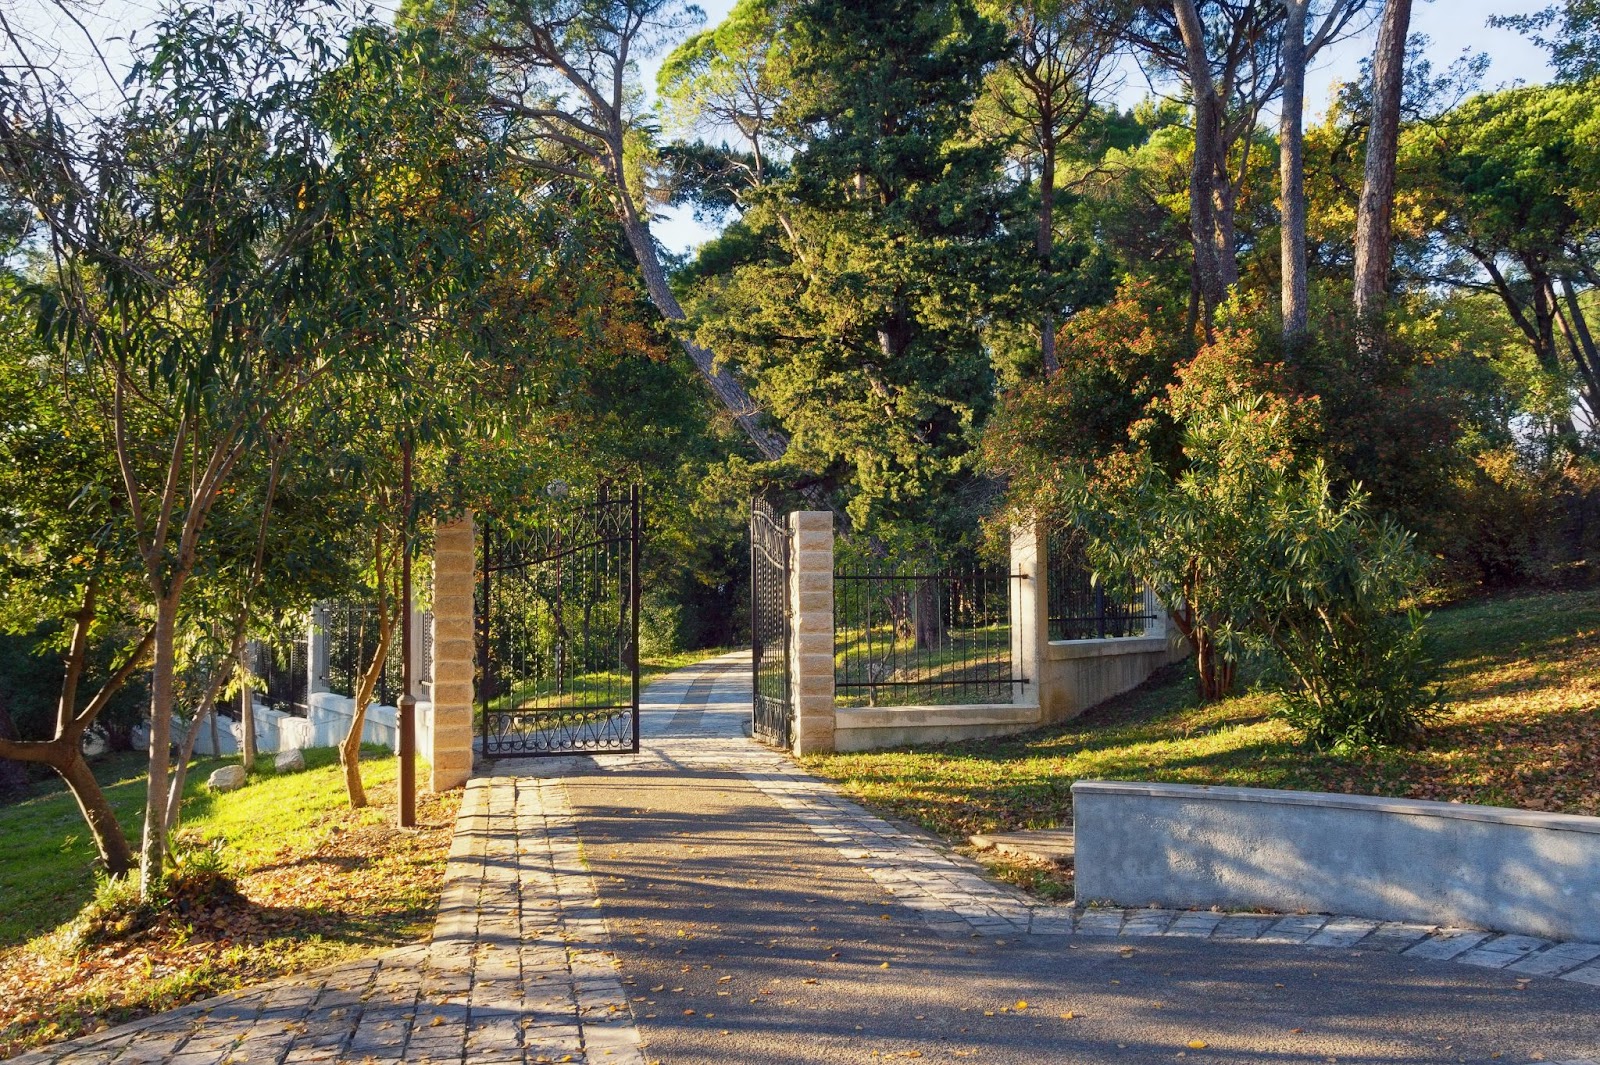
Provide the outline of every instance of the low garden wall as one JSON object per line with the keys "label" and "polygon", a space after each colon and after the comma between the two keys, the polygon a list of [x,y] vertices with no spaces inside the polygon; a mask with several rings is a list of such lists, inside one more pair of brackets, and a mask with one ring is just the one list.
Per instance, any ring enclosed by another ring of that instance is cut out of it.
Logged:
{"label": "low garden wall", "polygon": [[1173,643],[1163,630],[1159,635],[1070,641],[1051,641],[1046,646],[1041,667],[1040,693],[1044,723],[1054,723],[1072,719],[1091,707],[1137,687],[1158,670],[1185,657],[1187,653],[1186,645]]}
{"label": "low garden wall", "polygon": [[947,742],[1012,734],[1034,729],[1042,723],[1038,705],[967,704],[954,706],[840,707],[835,710],[834,735],[835,750],[843,752],[873,750],[903,745]]}
{"label": "low garden wall", "polygon": [[[303,718],[256,703],[254,709],[258,753],[269,754],[285,750],[338,746],[347,734],[353,717],[354,699],[325,691],[310,694],[307,716]],[[395,750],[398,742],[397,707],[370,704],[365,714],[362,741]],[[212,732],[209,723],[203,725],[196,741],[196,753],[202,755],[231,755],[240,751],[241,723],[223,718],[216,731],[220,752],[212,749]],[[432,710],[430,702],[420,701],[416,705],[418,755],[423,762],[431,762]]]}
{"label": "low garden wall", "polygon": [[1073,785],[1077,898],[1126,905],[1327,913],[1450,926],[1466,926],[1561,940],[1600,941],[1600,818],[1425,801],[1242,788],[1081,781]]}

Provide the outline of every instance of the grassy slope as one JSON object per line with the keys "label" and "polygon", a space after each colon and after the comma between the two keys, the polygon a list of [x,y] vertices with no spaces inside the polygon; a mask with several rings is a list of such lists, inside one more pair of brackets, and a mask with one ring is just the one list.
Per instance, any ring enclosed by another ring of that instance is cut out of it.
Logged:
{"label": "grassy slope", "polygon": [[[363,774],[372,806],[357,812],[347,808],[336,750],[307,751],[308,770],[279,776],[266,764],[241,791],[216,796],[203,790],[206,777],[222,760],[201,761],[191,767],[181,831],[185,837],[222,841],[244,898],[238,905],[166,921],[143,933],[79,953],[65,952],[60,930],[93,894],[92,850],[71,797],[57,787],[0,810],[0,889],[6,901],[0,943],[0,1056],[224,990],[422,938],[431,927],[459,795],[420,797],[418,831],[393,828],[396,763],[385,751],[364,750]],[[137,838],[144,786],[139,757],[121,756],[96,766],[131,837]]]}
{"label": "grassy slope", "polygon": [[1196,706],[1191,678],[1181,666],[1067,724],[1007,739],[809,759],[807,768],[843,783],[854,796],[955,839],[973,832],[1060,825],[1071,820],[1070,785],[1079,778],[1134,779],[1382,794],[1600,815],[1600,590],[1487,600],[1436,612],[1431,625],[1447,691],[1447,712],[1420,749],[1341,756],[1307,751],[1274,715],[1274,698],[1253,692],[1209,707]]}

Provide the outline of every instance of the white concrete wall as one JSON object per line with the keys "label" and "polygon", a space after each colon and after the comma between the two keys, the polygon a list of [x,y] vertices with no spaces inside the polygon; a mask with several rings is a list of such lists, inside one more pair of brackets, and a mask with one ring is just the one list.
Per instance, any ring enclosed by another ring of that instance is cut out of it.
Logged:
{"label": "white concrete wall", "polygon": [[1080,902],[1326,913],[1451,926],[1466,926],[1561,940],[1600,941],[1600,818],[1425,801],[1259,789],[1081,781],[1073,786],[1077,892]]}
{"label": "white concrete wall", "polygon": [[1089,708],[1136,687],[1158,670],[1187,656],[1187,647],[1182,644],[1173,644],[1165,634],[1149,636],[1049,642],[1046,647],[1039,688],[1045,722],[1056,723],[1075,718]]}
{"label": "white concrete wall", "polygon": [[[289,749],[337,747],[347,735],[354,712],[354,699],[327,692],[316,692],[309,697],[308,716],[304,719],[255,703],[255,717],[259,752],[266,754]],[[362,741],[395,750],[398,742],[397,710],[394,706],[374,704],[368,707],[364,720]],[[242,728],[238,722],[224,717],[219,720],[217,730],[221,751],[212,751],[210,723],[201,726],[195,749],[198,755],[235,754],[240,750]],[[431,703],[419,702],[417,706],[419,757],[431,762]]]}

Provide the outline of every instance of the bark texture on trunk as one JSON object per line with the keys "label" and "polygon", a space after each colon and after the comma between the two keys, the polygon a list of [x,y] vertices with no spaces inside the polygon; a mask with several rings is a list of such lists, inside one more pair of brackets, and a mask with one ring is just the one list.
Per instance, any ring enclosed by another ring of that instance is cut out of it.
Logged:
{"label": "bark texture on trunk", "polygon": [[177,625],[178,591],[174,588],[157,601],[151,676],[151,712],[149,724],[149,764],[145,818],[140,859],[140,896],[149,899],[162,879],[165,864],[166,834],[165,830],[169,780],[171,731],[170,710],[173,698]]}
{"label": "bark texture on trunk", "polygon": [[241,763],[247,773],[253,769],[257,758],[257,741],[253,708],[253,696],[241,654],[241,682],[238,708],[240,715],[241,730],[240,739]]}
{"label": "bark texture on trunk", "polygon": [[115,813],[78,746],[75,742],[63,752],[62,763],[55,766],[73,795],[91,832],[107,874],[114,878],[124,876],[133,869],[134,859],[127,837],[116,817]]}
{"label": "bark texture on trunk", "polygon": [[1193,0],[1174,0],[1173,6],[1185,52],[1187,78],[1193,100],[1194,150],[1189,183],[1191,237],[1194,245],[1195,275],[1207,322],[1237,279],[1237,266],[1233,256],[1231,187],[1225,153],[1223,102],[1218,95],[1207,56],[1204,29]]}
{"label": "bark texture on trunk", "polygon": [[1282,55],[1284,82],[1280,121],[1280,249],[1282,280],[1281,300],[1285,346],[1288,351],[1308,329],[1309,309],[1303,126],[1304,92],[1308,57],[1305,33],[1308,0],[1284,0],[1287,15]]}
{"label": "bark texture on trunk", "polygon": [[1372,109],[1368,138],[1364,180],[1357,213],[1354,279],[1354,302],[1357,319],[1368,323],[1381,314],[1386,296],[1392,257],[1392,225],[1405,51],[1412,6],[1411,0],[1387,0],[1373,60]]}
{"label": "bark texture on trunk", "polygon": [[[717,367],[713,352],[681,336],[680,343],[717,399],[730,412],[767,461],[781,459],[787,450],[788,442],[786,435],[761,423],[759,407],[740,381],[724,367]],[[649,295],[660,313],[671,322],[683,322],[686,316],[669,285],[647,223],[639,216],[630,203],[624,203],[623,222],[625,234],[643,275]]]}

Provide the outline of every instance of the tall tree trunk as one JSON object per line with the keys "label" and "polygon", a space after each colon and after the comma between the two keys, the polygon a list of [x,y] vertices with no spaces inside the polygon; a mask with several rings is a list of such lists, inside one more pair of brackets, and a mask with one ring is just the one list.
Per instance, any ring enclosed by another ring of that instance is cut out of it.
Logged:
{"label": "tall tree trunk", "polygon": [[1286,353],[1292,353],[1308,328],[1308,269],[1306,243],[1306,201],[1305,194],[1303,117],[1307,56],[1305,33],[1308,0],[1283,0],[1286,13],[1282,59],[1284,84],[1280,120],[1280,193],[1281,207],[1280,238],[1283,332]]}
{"label": "tall tree trunk", "polygon": [[181,584],[175,583],[157,601],[151,677],[151,709],[149,725],[149,765],[145,817],[140,859],[140,897],[149,900],[162,878],[166,851],[166,809],[168,797],[171,730],[171,710],[174,686],[178,599]]}
{"label": "tall tree trunk", "polygon": [[213,751],[217,752],[216,741],[215,710],[216,702],[234,669],[243,645],[243,628],[242,623],[235,629],[235,640],[233,648],[208,683],[200,702],[190,720],[182,742],[179,746],[179,756],[172,771],[167,813],[166,829],[169,835],[178,828],[189,763],[193,758],[201,728],[209,719],[212,731]]}
{"label": "tall tree trunk", "polygon": [[257,757],[257,739],[253,707],[254,703],[253,692],[249,684],[247,671],[244,667],[244,652],[241,651],[239,660],[241,681],[240,687],[239,706],[241,726],[240,740],[241,764],[247,773],[254,768]]}
{"label": "tall tree trunk", "polygon": [[[1053,376],[1059,368],[1056,349],[1055,326],[1052,287],[1054,234],[1053,217],[1056,166],[1054,138],[1047,133],[1041,140],[1040,203],[1036,248],[1045,300],[1040,322],[1042,365],[1046,376]],[[1047,115],[1044,120],[1047,131],[1054,119]]]}
{"label": "tall tree trunk", "polygon": [[348,799],[352,809],[360,809],[369,805],[359,767],[360,747],[366,713],[383,674],[392,637],[391,599],[388,593],[389,570],[385,563],[382,536],[375,539],[375,572],[377,592],[376,612],[378,627],[377,646],[356,687],[351,725],[340,745],[340,758],[345,778]]}
{"label": "tall tree trunk", "polygon": [[1172,0],[1184,48],[1194,116],[1194,150],[1189,183],[1191,237],[1194,245],[1194,267],[1208,331],[1216,309],[1226,300],[1230,274],[1236,275],[1236,265],[1223,262],[1226,219],[1219,218],[1218,175],[1226,185],[1227,164],[1224,155],[1222,102],[1216,91],[1205,46],[1204,30],[1193,0]]}
{"label": "tall tree trunk", "polygon": [[[680,343],[721,404],[729,411],[766,460],[781,459],[789,447],[787,438],[782,432],[761,424],[758,406],[743,385],[724,367],[718,367],[712,352],[681,336]],[[624,233],[642,272],[650,298],[664,318],[674,322],[683,322],[686,316],[669,285],[646,220],[642,218],[628,198],[624,195],[622,208]]]}
{"label": "tall tree trunk", "polygon": [[1405,52],[1412,7],[1412,0],[1387,0],[1373,59],[1372,78],[1372,103],[1363,186],[1358,207],[1355,250],[1354,302],[1357,319],[1371,329],[1373,322],[1383,311],[1392,259],[1392,226]]}

